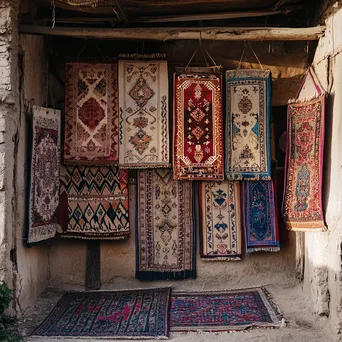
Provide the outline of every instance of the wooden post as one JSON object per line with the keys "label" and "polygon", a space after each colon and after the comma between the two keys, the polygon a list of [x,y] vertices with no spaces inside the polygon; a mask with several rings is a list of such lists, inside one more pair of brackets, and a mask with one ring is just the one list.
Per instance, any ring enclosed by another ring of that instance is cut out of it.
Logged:
{"label": "wooden post", "polygon": [[96,290],[100,289],[101,285],[100,272],[100,241],[87,241],[86,264],[86,269],[85,290]]}

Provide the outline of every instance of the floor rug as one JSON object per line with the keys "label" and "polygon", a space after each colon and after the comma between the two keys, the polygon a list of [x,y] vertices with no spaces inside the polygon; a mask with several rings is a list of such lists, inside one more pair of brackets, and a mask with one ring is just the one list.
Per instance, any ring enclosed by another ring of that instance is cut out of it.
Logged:
{"label": "floor rug", "polygon": [[170,326],[172,332],[205,331],[224,331],[241,330],[254,327],[281,327],[285,325],[285,322],[280,311],[274,303],[266,289],[262,288],[246,289],[225,291],[193,292],[173,292],[171,302]]}
{"label": "floor rug", "polygon": [[324,137],[324,96],[319,97],[310,101],[290,104],[288,107],[288,134],[286,164],[286,177],[283,204],[283,216],[289,230],[325,230],[322,201],[322,175],[323,159]]}
{"label": "floor rug", "polygon": [[275,252],[280,250],[278,226],[278,221],[276,199],[274,182],[270,181],[254,181],[256,182],[245,181],[243,183],[244,221],[246,244],[247,252],[268,251]]}
{"label": "floor rug", "polygon": [[137,264],[136,277],[144,280],[181,279],[192,278],[196,277],[195,262],[195,234],[192,217],[193,210],[192,197],[192,183],[185,181],[180,182],[172,180],[172,170],[168,169],[154,169],[156,170],[140,171],[138,175],[138,218],[136,239],[137,251]]}
{"label": "floor rug", "polygon": [[228,179],[261,179],[270,180],[271,174],[270,122],[271,98],[271,76],[270,71],[265,70],[230,70],[226,72],[227,92],[226,140],[226,172]]}
{"label": "floor rug", "polygon": [[68,62],[66,66],[65,128],[64,147],[64,164],[108,165],[118,163],[118,107],[117,68],[117,64],[106,64],[80,63]]}
{"label": "floor rug", "polygon": [[53,310],[41,325],[31,335],[43,337],[80,338],[84,337],[93,338],[132,339],[160,339],[167,338],[169,333],[169,316],[171,288],[158,288],[154,289],[129,290],[119,291],[97,292],[68,292],[62,297]]}
{"label": "floor rug", "polygon": [[220,74],[197,74],[191,75],[179,74],[175,74],[174,83],[175,100],[174,107],[174,179],[181,180],[224,180],[224,157],[222,117],[222,87]]}
{"label": "floor rug", "polygon": [[29,191],[28,230],[27,243],[31,244],[52,238],[56,235],[58,227],[59,191],[60,159],[60,133],[61,111],[34,106],[33,110],[30,153],[31,157],[30,161],[31,169],[29,180]]}
{"label": "floor rug", "polygon": [[240,185],[238,182],[226,181],[220,182],[202,182],[200,185],[200,193],[198,197],[200,202],[199,221],[200,229],[201,257],[204,260],[241,260],[242,245],[241,228],[241,210]]}
{"label": "floor rug", "polygon": [[115,167],[97,167],[70,166],[62,168],[61,176],[61,193],[65,194],[66,202],[62,201],[61,206],[62,210],[68,217],[67,227],[63,227],[63,231],[62,237],[70,238],[91,239],[109,239],[113,240],[126,238],[130,236],[128,213],[128,170],[120,170]]}
{"label": "floor rug", "polygon": [[120,151],[119,156],[120,167],[127,168],[153,168],[170,167],[169,154],[169,135],[168,102],[168,70],[166,61],[151,60],[147,61],[119,60],[119,102],[120,110],[119,147]]}

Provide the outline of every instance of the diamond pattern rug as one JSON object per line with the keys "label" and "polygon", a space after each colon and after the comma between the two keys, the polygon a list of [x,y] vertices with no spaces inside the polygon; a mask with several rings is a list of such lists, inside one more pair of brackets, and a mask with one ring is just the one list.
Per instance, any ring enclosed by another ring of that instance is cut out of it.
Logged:
{"label": "diamond pattern rug", "polygon": [[33,332],[33,336],[39,337],[80,338],[100,338],[123,339],[167,339],[169,332],[169,312],[171,288],[157,288],[155,289],[129,290],[101,292],[69,292],[64,295],[53,310],[41,325]]}

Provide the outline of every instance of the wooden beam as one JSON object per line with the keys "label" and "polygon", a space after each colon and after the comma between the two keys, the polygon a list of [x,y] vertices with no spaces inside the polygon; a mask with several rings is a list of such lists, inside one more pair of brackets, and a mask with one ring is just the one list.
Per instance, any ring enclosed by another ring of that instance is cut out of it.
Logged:
{"label": "wooden beam", "polygon": [[86,263],[86,267],[85,290],[99,290],[101,286],[100,271],[100,241],[93,241],[89,240],[91,241],[87,241]]}
{"label": "wooden beam", "polygon": [[213,40],[236,41],[247,40],[251,41],[272,40],[302,40],[306,41],[313,40],[317,40],[324,34],[325,26],[320,26],[304,28],[288,28],[254,27],[241,28],[239,27],[214,27],[192,28],[187,27],[161,28],[99,28],[51,27],[28,25],[19,25],[19,32],[23,34],[28,34],[75,37],[80,38],[111,39],[123,39],[127,40],[134,39],[165,41],[174,40],[198,40],[200,37],[204,40]]}

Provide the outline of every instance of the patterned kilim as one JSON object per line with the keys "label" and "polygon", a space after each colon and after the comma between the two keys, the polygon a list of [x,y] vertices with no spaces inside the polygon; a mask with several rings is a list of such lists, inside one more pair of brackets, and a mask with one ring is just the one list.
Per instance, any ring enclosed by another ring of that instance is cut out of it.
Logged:
{"label": "patterned kilim", "polygon": [[322,202],[322,176],[324,133],[324,95],[316,99],[306,102],[291,104],[288,107],[288,135],[286,164],[287,168],[287,179],[285,183],[285,187],[283,205],[283,215],[288,229],[299,230],[325,230]]}
{"label": "patterned kilim", "polygon": [[28,236],[27,243],[34,243],[49,239],[55,236],[58,226],[59,186],[60,184],[59,178],[60,172],[60,127],[61,115],[60,111],[33,106],[33,113],[32,135],[31,158],[31,169],[29,185]]}
{"label": "patterned kilim", "polygon": [[119,90],[120,119],[119,158],[120,166],[126,168],[151,168],[170,167],[169,156],[169,131],[168,108],[168,70],[166,61],[133,61],[123,60],[119,62]]}
{"label": "patterned kilim", "polygon": [[54,309],[40,326],[34,331],[33,336],[49,337],[72,338],[89,338],[134,339],[143,338],[158,339],[167,338],[169,333],[169,317],[171,288],[157,288],[155,289],[132,290],[99,292],[70,292],[65,294]]}
{"label": "patterned kilim", "polygon": [[106,165],[118,163],[118,126],[117,73],[117,64],[107,64],[73,63],[71,62],[66,64],[66,87],[65,110],[66,111],[65,128],[64,163],[69,164]]}
{"label": "patterned kilim", "polygon": [[275,190],[273,181],[245,181],[243,184],[244,210],[244,222],[247,252],[264,251],[271,251],[275,252],[280,250],[278,227],[278,222]]}
{"label": "patterned kilim", "polygon": [[217,74],[189,75],[179,75],[175,74],[174,85],[175,96],[174,111],[174,179],[203,180],[224,180],[224,165],[223,156],[224,152],[223,141],[222,114],[222,93],[221,76]]}
{"label": "patterned kilim", "polygon": [[205,260],[241,260],[241,232],[240,185],[238,182],[226,181],[220,182],[202,182],[200,185],[200,207],[201,257]]}
{"label": "patterned kilim", "polygon": [[246,289],[226,291],[192,292],[173,292],[171,300],[171,310],[170,321],[171,331],[179,332],[196,331],[220,331],[241,330],[254,327],[281,327],[286,324],[279,310],[273,302],[268,292],[263,288],[253,288],[251,289]]}
{"label": "patterned kilim", "polygon": [[87,239],[122,239],[130,236],[128,213],[128,170],[120,170],[114,167],[98,167],[70,166],[62,169],[61,178],[61,193],[67,193],[68,219],[67,227],[63,227],[64,232],[62,236],[67,237]]}
{"label": "patterned kilim", "polygon": [[157,170],[140,171],[138,178],[138,214],[137,237],[137,265],[136,278],[147,280],[168,279],[179,279],[192,278],[196,277],[195,264],[195,244],[194,229],[192,219],[192,213],[193,209],[192,200],[192,182],[177,182],[172,179],[172,170],[168,169],[155,169]]}
{"label": "patterned kilim", "polygon": [[227,88],[227,106],[226,129],[226,172],[228,179],[259,179],[270,180],[271,174],[270,122],[271,96],[271,75],[269,71],[257,70],[235,70],[226,72]]}

